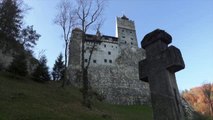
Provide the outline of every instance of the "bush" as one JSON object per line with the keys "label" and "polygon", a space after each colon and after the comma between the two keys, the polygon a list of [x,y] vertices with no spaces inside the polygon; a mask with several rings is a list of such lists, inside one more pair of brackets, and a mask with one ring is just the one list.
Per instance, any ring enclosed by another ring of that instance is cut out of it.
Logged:
{"label": "bush", "polygon": [[195,111],[193,120],[210,120],[210,117],[203,115],[200,113],[196,112]]}

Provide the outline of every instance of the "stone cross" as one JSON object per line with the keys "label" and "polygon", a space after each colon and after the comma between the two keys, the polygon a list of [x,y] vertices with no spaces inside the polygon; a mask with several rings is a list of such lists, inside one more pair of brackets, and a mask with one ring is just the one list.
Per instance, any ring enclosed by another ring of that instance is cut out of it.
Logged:
{"label": "stone cross", "polygon": [[143,60],[139,62],[139,74],[140,80],[147,82],[149,82],[150,86],[151,95],[153,111],[154,116],[154,120],[184,120],[184,118],[183,109],[181,104],[180,97],[177,85],[175,76],[175,72],[179,71],[185,67],[183,59],[181,53],[179,49],[173,46],[167,46],[172,42],[172,38],[169,34],[162,30],[158,29],[150,33],[145,36],[141,43],[141,46],[145,49],[146,53],[146,59]]}

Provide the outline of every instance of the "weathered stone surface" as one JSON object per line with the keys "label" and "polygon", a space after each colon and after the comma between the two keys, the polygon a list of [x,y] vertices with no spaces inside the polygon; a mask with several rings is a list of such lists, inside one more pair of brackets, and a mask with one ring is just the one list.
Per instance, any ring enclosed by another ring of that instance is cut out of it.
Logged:
{"label": "weathered stone surface", "polygon": [[195,111],[190,105],[184,98],[181,98],[181,102],[183,106],[184,114],[184,115],[187,120],[193,120],[195,116],[194,115]]}
{"label": "weathered stone surface", "polygon": [[173,46],[168,47],[168,44],[171,43],[171,37],[169,34],[162,30],[156,30],[146,35],[143,40],[141,45],[146,51],[146,59],[141,61],[139,67],[139,75],[141,80],[147,82],[149,82],[150,85],[152,105],[154,114],[154,119],[157,120],[183,120],[184,118],[183,110],[182,105],[180,98],[179,92],[176,81],[174,73],[184,68],[185,66],[181,55],[180,50]]}
{"label": "weathered stone surface", "polygon": [[[104,96],[105,100],[111,103],[116,104],[146,104],[150,103],[150,98],[149,87],[148,83],[143,82],[138,79],[139,77],[137,73],[138,73],[138,64],[139,60],[144,59],[144,50],[142,49],[132,48],[130,49],[128,48],[121,51],[119,57],[117,58],[114,66],[108,66],[104,65],[94,66],[89,67],[89,78],[90,84],[95,91]],[[78,79],[77,75],[76,70],[71,70],[70,72],[72,84],[76,86],[79,86],[83,83]]]}
{"label": "weathered stone surface", "polygon": [[143,41],[141,41],[141,44],[143,48],[144,48],[149,45],[157,41],[158,40],[160,40],[166,43],[166,44],[170,44],[172,41],[172,37],[167,33],[166,32],[159,29],[154,30],[156,31],[150,33],[145,36],[144,37]]}

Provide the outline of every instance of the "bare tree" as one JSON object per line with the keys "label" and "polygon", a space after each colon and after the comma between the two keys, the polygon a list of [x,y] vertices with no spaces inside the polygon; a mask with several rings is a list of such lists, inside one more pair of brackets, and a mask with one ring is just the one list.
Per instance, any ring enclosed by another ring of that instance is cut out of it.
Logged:
{"label": "bare tree", "polygon": [[213,85],[213,84],[209,83],[205,83],[207,84],[203,84],[202,89],[203,94],[205,95],[206,101],[206,102],[209,106],[209,113],[211,117],[211,120],[213,119],[212,117],[213,115],[213,91],[212,93],[213,89],[212,91],[213,87],[212,89]]}
{"label": "bare tree", "polygon": [[105,6],[106,0],[76,0],[77,2],[77,14],[81,29],[82,29],[82,42],[81,47],[82,51],[81,56],[81,66],[82,72],[83,90],[83,103],[86,107],[91,108],[91,102],[89,98],[89,87],[88,72],[88,68],[89,66],[92,53],[95,47],[95,45],[93,45],[91,52],[90,50],[90,55],[88,64],[85,66],[84,60],[85,42],[87,30],[93,25],[98,24],[100,23],[97,23],[101,17],[102,14]]}
{"label": "bare tree", "polygon": [[[85,69],[88,70],[88,68],[89,68],[92,56],[92,55],[95,49],[96,51],[97,47],[97,43],[96,42],[92,42],[94,43],[89,47],[86,48],[85,51],[88,50],[89,51],[89,55],[87,64],[85,65]],[[95,28],[97,32],[96,31],[96,35],[93,39],[97,41],[101,40],[101,37],[100,28],[103,24],[103,23],[102,19],[99,23],[98,21],[98,24],[94,26],[94,30]]]}
{"label": "bare tree", "polygon": [[57,7],[58,11],[58,13],[55,18],[54,23],[58,25],[62,28],[63,32],[63,39],[65,43],[65,48],[64,52],[65,60],[65,76],[62,83],[62,87],[64,87],[66,82],[67,82],[66,73],[67,75],[67,68],[68,54],[69,50],[68,52],[68,47],[70,40],[69,38],[71,34],[71,31],[73,27],[74,26],[76,21],[76,17],[75,8],[74,8],[72,3],[68,0],[62,0],[58,5]]}

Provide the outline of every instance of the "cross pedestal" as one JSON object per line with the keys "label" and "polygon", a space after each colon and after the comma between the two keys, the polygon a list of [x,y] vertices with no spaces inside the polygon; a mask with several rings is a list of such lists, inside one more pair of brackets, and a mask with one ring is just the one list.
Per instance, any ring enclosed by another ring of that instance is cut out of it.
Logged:
{"label": "cross pedestal", "polygon": [[183,59],[181,53],[179,49],[173,46],[169,46],[167,45],[171,43],[172,39],[172,38],[169,34],[162,30],[158,29],[150,33],[145,36],[141,43],[141,45],[146,51],[146,59],[143,60],[139,62],[139,74],[140,80],[147,82],[149,82],[150,86],[151,95],[153,111],[154,116],[154,120],[184,120],[184,116],[183,109],[181,104],[180,97],[177,85],[175,76],[175,72],[179,71],[185,67]]}

